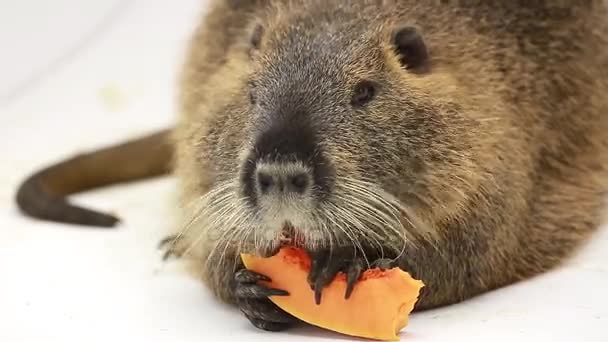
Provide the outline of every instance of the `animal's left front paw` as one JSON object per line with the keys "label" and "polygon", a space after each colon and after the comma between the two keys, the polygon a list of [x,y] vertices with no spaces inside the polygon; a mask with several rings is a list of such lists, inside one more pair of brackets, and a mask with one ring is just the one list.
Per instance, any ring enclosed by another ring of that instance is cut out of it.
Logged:
{"label": "animal's left front paw", "polygon": [[158,245],[158,249],[164,252],[163,257],[163,261],[165,261],[172,257],[180,258],[182,256],[182,252],[179,247],[181,240],[181,236],[176,234],[177,235],[171,235],[166,237],[160,241]]}
{"label": "animal's left front paw", "polygon": [[240,310],[251,323],[257,328],[268,331],[281,331],[287,329],[297,322],[297,319],[281,309],[269,300],[269,296],[286,296],[290,294],[284,290],[271,288],[259,284],[260,281],[271,281],[271,279],[264,275],[245,269],[241,269],[235,273],[231,283],[231,289]]}
{"label": "animal's left front paw", "polygon": [[315,294],[315,300],[318,306],[321,302],[322,294],[323,289],[332,281],[339,272],[343,272],[346,274],[347,286],[344,299],[349,299],[360,276],[366,269],[371,268],[389,269],[395,266],[395,262],[390,259],[376,259],[368,265],[368,261],[361,253],[357,253],[353,247],[340,247],[342,248],[327,249],[311,253],[311,269],[308,276],[308,281]]}

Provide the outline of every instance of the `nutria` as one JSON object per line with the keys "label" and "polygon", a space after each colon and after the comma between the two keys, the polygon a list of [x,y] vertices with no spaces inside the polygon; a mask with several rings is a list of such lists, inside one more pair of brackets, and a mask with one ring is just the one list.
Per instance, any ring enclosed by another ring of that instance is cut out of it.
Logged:
{"label": "nutria", "polygon": [[[94,220],[98,213],[88,211],[74,219],[64,195],[117,181],[161,174],[171,163],[180,183],[182,216],[169,250],[191,261],[217,298],[237,305],[255,326],[267,330],[284,330],[296,320],[269,302],[268,295],[288,295],[281,289],[269,289],[256,284],[266,276],[244,270],[238,256],[240,251],[271,255],[285,242],[307,249],[314,258],[309,280],[318,301],[322,301],[322,289],[338,271],[346,272],[349,282],[348,297],[360,273],[368,267],[400,267],[426,283],[416,309],[421,310],[451,304],[547,271],[571,255],[598,228],[608,183],[608,15],[602,1],[517,1],[309,0],[275,1],[215,0],[195,33],[181,79],[181,116],[175,129],[155,136],[154,144],[171,141],[175,149],[136,154],[147,160],[127,177],[119,169],[137,162],[117,164],[123,154],[141,150],[136,141],[114,149],[101,165],[61,164],[55,172],[38,174],[25,182],[18,195],[20,207],[32,216],[79,223],[111,226],[115,220]],[[89,179],[63,175],[79,168],[113,171],[103,179],[99,170]]]}

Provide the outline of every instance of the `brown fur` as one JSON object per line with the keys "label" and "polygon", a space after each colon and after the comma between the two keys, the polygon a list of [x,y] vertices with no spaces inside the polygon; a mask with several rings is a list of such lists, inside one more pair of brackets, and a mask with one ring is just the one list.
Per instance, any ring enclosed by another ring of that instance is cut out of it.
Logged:
{"label": "brown fur", "polygon": [[[238,264],[238,251],[262,250],[275,232],[259,224],[240,203],[237,192],[230,184],[236,182],[256,132],[256,112],[249,99],[252,91],[262,106],[291,110],[293,103],[308,108],[323,139],[323,149],[335,168],[337,194],[348,195],[354,190],[348,179],[360,180],[376,194],[385,190],[402,204],[403,237],[390,230],[352,229],[360,242],[380,242],[401,262],[401,266],[426,283],[418,310],[453,303],[552,269],[577,249],[598,226],[608,179],[608,16],[600,1],[527,2],[457,1],[321,0],[268,1],[260,0],[215,0],[194,36],[182,76],[180,121],[174,133],[176,173],[179,179],[183,212],[175,248],[189,258],[218,298],[230,302],[234,300],[229,283]],[[431,57],[430,71],[421,74],[405,71],[391,44],[391,33],[400,25],[416,26],[422,33]],[[382,86],[376,99],[363,110],[344,105],[357,81],[372,78]],[[306,232],[311,248],[320,248],[330,237],[343,244],[350,241],[340,232],[311,231]],[[333,212],[326,208],[321,214],[337,218],[345,216],[346,203],[334,200]],[[252,49],[252,33],[259,22],[264,29],[257,49]]]}
{"label": "brown fur", "polygon": [[[343,75],[341,82],[311,74],[296,75],[300,91],[317,100],[317,110],[330,114],[357,79],[382,76],[388,90],[363,114],[352,114],[358,125],[341,125],[328,122],[324,127],[325,145],[339,172],[355,178],[372,174],[382,188],[393,191],[437,236],[437,240],[421,239],[408,245],[401,264],[427,284],[418,308],[426,308],[457,302],[477,294],[527,278],[554,267],[581,244],[597,226],[607,184],[608,66],[606,11],[597,4],[571,2],[568,9],[539,4],[522,7],[494,2],[470,7],[415,1],[385,2],[369,1],[294,1],[267,9],[264,4],[245,10],[229,8],[230,1],[217,1],[195,36],[182,83],[183,104],[181,121],[177,130],[177,171],[182,183],[185,218],[198,216],[188,208],[221,180],[236,177],[254,131],[247,95],[249,78],[280,81],[280,62],[298,63],[300,55],[313,56],[300,66],[309,72],[321,71]],[[432,60],[432,71],[420,76],[403,71],[390,47],[390,31],[399,24],[415,25],[423,32]],[[230,244],[221,257],[212,257],[203,271],[207,284],[222,299],[232,301],[228,285],[238,249]],[[227,235],[215,239],[207,237],[222,227],[209,227],[200,222],[190,225],[182,242],[200,264]],[[250,31],[256,21],[265,26],[260,50],[251,60]],[[416,236],[417,229],[410,226],[410,234]]]}

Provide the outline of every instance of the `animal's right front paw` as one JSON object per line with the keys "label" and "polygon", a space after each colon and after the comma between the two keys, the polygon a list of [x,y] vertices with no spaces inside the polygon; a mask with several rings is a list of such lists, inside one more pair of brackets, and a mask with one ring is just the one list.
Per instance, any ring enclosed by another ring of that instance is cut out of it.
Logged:
{"label": "animal's right front paw", "polygon": [[268,277],[258,273],[244,269],[235,272],[232,285],[232,290],[237,301],[239,308],[255,327],[268,331],[279,331],[287,329],[292,325],[297,322],[296,318],[290,315],[271,302],[268,297],[273,296],[286,296],[290,294],[284,290],[269,288],[259,284],[259,281],[272,281]]}

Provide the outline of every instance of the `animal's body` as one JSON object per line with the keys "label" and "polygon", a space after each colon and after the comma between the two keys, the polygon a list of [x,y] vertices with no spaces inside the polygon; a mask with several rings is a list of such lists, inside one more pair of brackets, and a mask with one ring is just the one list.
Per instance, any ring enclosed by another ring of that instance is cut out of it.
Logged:
{"label": "animal's body", "polygon": [[[180,185],[182,218],[172,250],[191,261],[217,298],[239,305],[254,325],[271,331],[285,328],[294,320],[273,306],[266,297],[273,291],[254,285],[259,276],[242,270],[238,252],[273,253],[285,239],[309,250],[315,260],[309,281],[322,301],[322,287],[339,271],[347,272],[354,287],[360,271],[370,265],[398,265],[426,283],[417,309],[451,304],[551,269],[573,253],[599,225],[608,178],[608,15],[602,1],[540,1],[526,2],[468,1],[310,0],[276,1],[215,0],[194,36],[181,79],[180,120],[171,133],[174,149],[147,159],[147,169],[110,179],[66,182],[81,185],[62,190],[62,176],[71,167],[69,163],[28,180],[20,192],[20,205],[31,215],[85,224],[95,213],[85,213],[75,219],[62,219],[71,209],[47,194],[63,195],[94,186],[155,174],[171,160]],[[110,151],[117,156],[141,147],[132,143]],[[34,199],[60,207],[50,215]],[[90,162],[88,169],[109,167]],[[95,153],[84,157],[95,161]]]}

